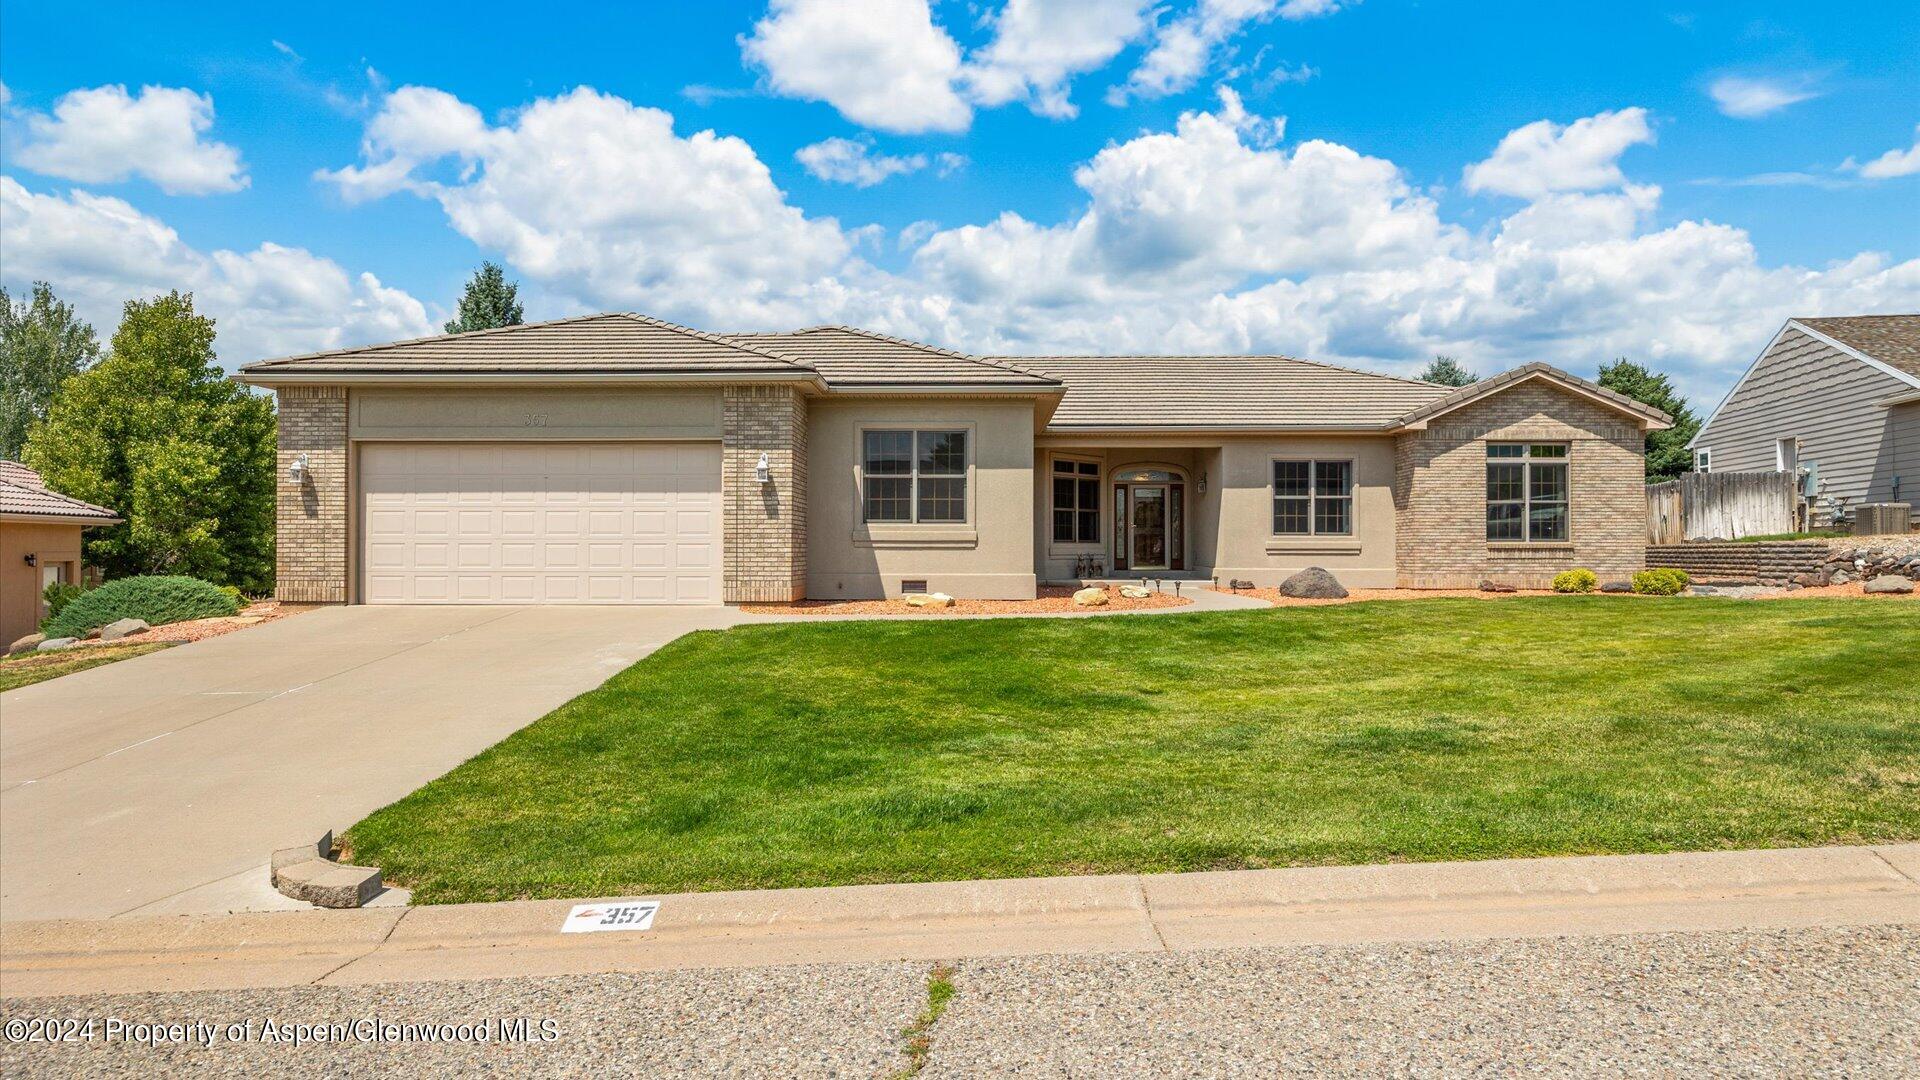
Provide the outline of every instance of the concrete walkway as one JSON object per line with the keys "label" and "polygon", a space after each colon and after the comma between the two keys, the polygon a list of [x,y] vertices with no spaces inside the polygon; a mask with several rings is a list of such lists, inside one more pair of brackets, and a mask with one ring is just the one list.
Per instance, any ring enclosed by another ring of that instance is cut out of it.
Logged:
{"label": "concrete walkway", "polygon": [[597,607],[331,607],[0,694],[0,920],[220,911],[299,906],[271,891],[264,866],[271,850],[314,839],[401,797],[685,632],[737,624],[744,616],[727,608]]}
{"label": "concrete walkway", "polygon": [[648,931],[561,935],[570,901],[8,924],[0,936],[0,996],[363,984],[859,961],[1183,951],[1232,947],[1920,923],[1920,844],[1887,846],[1343,867],[1140,876],[1126,875],[668,895]]}

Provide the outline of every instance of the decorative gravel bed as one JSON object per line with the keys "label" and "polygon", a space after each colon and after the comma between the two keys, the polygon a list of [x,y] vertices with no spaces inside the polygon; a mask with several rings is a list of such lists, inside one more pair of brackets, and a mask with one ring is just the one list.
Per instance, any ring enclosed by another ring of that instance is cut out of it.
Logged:
{"label": "decorative gravel bed", "polygon": [[1390,589],[1351,589],[1347,597],[1339,599],[1306,599],[1282,595],[1277,588],[1264,588],[1235,590],[1220,588],[1212,591],[1233,595],[1257,598],[1278,606],[1324,606],[1378,600],[1418,600],[1456,597],[1494,600],[1520,596],[1546,596],[1557,595],[1548,590],[1523,590],[1512,593],[1493,593],[1472,589],[1440,590]]}
{"label": "decorative gravel bed", "polygon": [[305,612],[319,606],[314,604],[291,604],[268,600],[251,604],[233,616],[184,621],[155,627],[115,642],[88,640],[77,643],[71,648],[80,649],[149,642],[184,643],[210,638]]}
{"label": "decorative gravel bed", "polygon": [[1034,600],[980,600],[958,599],[950,608],[914,607],[899,599],[846,601],[806,600],[790,604],[741,604],[741,610],[758,614],[837,615],[920,615],[1021,614],[1129,610],[1178,607],[1192,604],[1190,599],[1166,593],[1155,593],[1144,599],[1122,597],[1116,588],[1108,590],[1109,603],[1097,608],[1081,607],[1073,602],[1073,587],[1042,586]]}

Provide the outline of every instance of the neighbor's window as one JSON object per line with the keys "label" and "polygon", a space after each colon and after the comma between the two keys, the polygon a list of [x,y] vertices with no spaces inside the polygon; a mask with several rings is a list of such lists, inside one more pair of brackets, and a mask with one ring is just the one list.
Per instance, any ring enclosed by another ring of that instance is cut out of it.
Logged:
{"label": "neighbor's window", "polygon": [[1710,448],[1701,448],[1694,451],[1694,471],[1701,473],[1707,473],[1711,471],[1711,459]]}
{"label": "neighbor's window", "polygon": [[1568,537],[1568,448],[1567,444],[1492,443],[1488,444],[1486,537],[1489,541],[1522,542],[1565,541]]}
{"label": "neighbor's window", "polygon": [[1353,462],[1346,460],[1310,460],[1277,460],[1273,462],[1273,532],[1277,535],[1351,535],[1353,530],[1352,487]]}
{"label": "neighbor's window", "polygon": [[1053,501],[1053,541],[1059,543],[1095,544],[1100,542],[1099,522],[1100,466],[1094,462],[1055,458],[1052,465]]}
{"label": "neighbor's window", "polygon": [[966,431],[864,431],[863,436],[864,517],[869,522],[957,523],[966,521]]}

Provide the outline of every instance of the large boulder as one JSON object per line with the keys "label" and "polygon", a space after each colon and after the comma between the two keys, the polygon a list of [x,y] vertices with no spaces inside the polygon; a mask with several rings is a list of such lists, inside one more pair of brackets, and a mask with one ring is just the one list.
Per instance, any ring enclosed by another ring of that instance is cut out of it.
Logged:
{"label": "large boulder", "polygon": [[909,606],[931,608],[951,608],[954,604],[954,598],[947,594],[937,592],[929,594],[908,594],[904,599]]}
{"label": "large boulder", "polygon": [[1122,597],[1130,599],[1146,599],[1152,595],[1151,590],[1139,585],[1127,585],[1120,587],[1119,592]]}
{"label": "large boulder", "polygon": [[44,634],[34,633],[22,637],[12,642],[6,654],[11,655],[31,651],[46,639]]}
{"label": "large boulder", "polygon": [[1915,582],[1907,578],[1890,575],[1882,575],[1867,581],[1863,586],[1863,591],[1870,594],[1909,594],[1915,592]]}
{"label": "large boulder", "polygon": [[1599,587],[1599,592],[1614,594],[1627,594],[1633,591],[1631,582],[1615,580],[1604,583]]}
{"label": "large boulder", "polygon": [[104,641],[113,641],[147,631],[151,627],[145,620],[134,618],[124,618],[110,623],[100,629],[100,639]]}
{"label": "large boulder", "polygon": [[36,651],[52,651],[64,649],[74,646],[79,639],[72,637],[61,637],[43,640],[35,646]]}
{"label": "large boulder", "polygon": [[1110,601],[1109,595],[1103,587],[1089,587],[1076,591],[1073,595],[1073,602],[1079,606],[1095,607],[1107,605]]}
{"label": "large boulder", "polygon": [[1517,587],[1509,583],[1497,581],[1492,579],[1483,579],[1478,586],[1479,591],[1490,593],[1497,593],[1504,594],[1517,592]]}
{"label": "large boulder", "polygon": [[1329,571],[1318,567],[1309,567],[1285,579],[1279,587],[1279,592],[1287,597],[1314,599],[1336,599],[1348,597],[1349,593]]}

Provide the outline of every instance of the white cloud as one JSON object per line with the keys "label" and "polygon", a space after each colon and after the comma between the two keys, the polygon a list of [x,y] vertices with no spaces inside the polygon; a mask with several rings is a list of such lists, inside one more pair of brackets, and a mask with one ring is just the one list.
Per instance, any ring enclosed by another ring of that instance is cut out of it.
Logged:
{"label": "white cloud", "polygon": [[1011,0],[992,18],[993,40],[969,56],[963,76],[973,100],[989,107],[1024,100],[1037,115],[1069,119],[1079,111],[1067,96],[1072,76],[1101,68],[1147,29],[1147,0]]}
{"label": "white cloud", "polygon": [[249,253],[226,250],[202,252],[187,245],[172,228],[121,200],[76,190],[66,195],[33,193],[11,177],[0,176],[0,244],[7,252],[3,275],[9,287],[24,288],[34,280],[46,280],[106,338],[117,324],[124,301],[177,289],[194,293],[198,311],[217,319],[219,352],[229,367],[256,359],[433,333],[423,305],[403,291],[384,286],[372,273],[351,274],[334,262],[304,250],[265,242]]}
{"label": "white cloud", "polygon": [[746,62],[762,70],[772,91],[786,96],[828,102],[851,121],[872,128],[896,132],[961,131],[970,125],[972,109],[953,87],[961,67],[960,47],[945,30],[935,25],[926,0],[774,0],[768,13],[741,42]]}
{"label": "white cloud", "polygon": [[1644,109],[1634,107],[1583,118],[1563,127],[1548,120],[1535,121],[1507,134],[1488,158],[1464,169],[1464,183],[1469,192],[1488,192],[1532,198],[1559,191],[1588,191],[1620,186],[1625,181],[1617,159],[1635,144],[1650,144],[1656,140]]}
{"label": "white cloud", "polygon": [[1871,180],[1888,179],[1920,174],[1920,125],[1916,125],[1916,140],[1913,146],[1903,150],[1898,148],[1889,150],[1877,158],[1864,164],[1856,165],[1849,160],[1847,166],[1857,171],[1861,177]]}
{"label": "white cloud", "polygon": [[1708,93],[1722,113],[1730,117],[1745,119],[1764,117],[1793,104],[1816,97],[1818,93],[1804,77],[1788,80],[1746,77],[1728,75],[1715,80],[1708,86]]}
{"label": "white cloud", "polygon": [[1124,86],[1114,88],[1108,99],[1117,103],[1129,96],[1148,98],[1162,97],[1190,88],[1208,68],[1224,44],[1239,34],[1248,24],[1274,18],[1297,21],[1330,15],[1353,3],[1348,0],[1197,0],[1191,9],[1158,27],[1152,48],[1130,74]]}
{"label": "white cloud", "polygon": [[862,188],[874,186],[895,175],[903,175],[924,169],[928,163],[927,155],[894,156],[874,153],[871,143],[835,137],[802,147],[795,153],[795,157],[811,175],[830,182],[848,184]]}
{"label": "white cloud", "polygon": [[15,156],[19,164],[44,175],[90,183],[116,182],[142,175],[168,194],[193,195],[238,191],[249,183],[236,148],[202,138],[214,121],[213,98],[181,88],[146,86],[135,97],[119,84],[71,91],[57,100],[50,114],[30,113],[25,117],[28,139]]}

